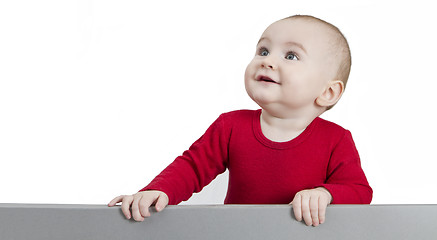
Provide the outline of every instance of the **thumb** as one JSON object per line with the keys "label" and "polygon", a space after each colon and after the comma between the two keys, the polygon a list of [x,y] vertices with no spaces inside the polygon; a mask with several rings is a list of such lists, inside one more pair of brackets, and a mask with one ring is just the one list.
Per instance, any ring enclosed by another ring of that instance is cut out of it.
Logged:
{"label": "thumb", "polygon": [[159,212],[163,210],[168,204],[169,200],[166,194],[164,193],[163,193],[159,195],[157,201],[155,205],[156,210]]}

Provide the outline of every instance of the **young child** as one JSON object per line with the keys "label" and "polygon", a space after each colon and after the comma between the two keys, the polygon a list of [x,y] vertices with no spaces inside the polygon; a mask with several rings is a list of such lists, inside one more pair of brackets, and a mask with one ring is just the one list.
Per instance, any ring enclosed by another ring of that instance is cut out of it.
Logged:
{"label": "young child", "polygon": [[245,85],[247,93],[261,108],[260,110],[240,110],[222,114],[193,145],[165,169],[148,185],[136,194],[118,196],[107,205],[112,206],[122,201],[122,210],[126,218],[141,221],[150,216],[148,208],[154,204],[157,211],[161,211],[169,204],[175,205],[190,198],[194,192],[198,192],[218,175],[229,169],[229,183],[225,204],[284,204],[291,203],[296,219],[310,225],[317,226],[325,221],[325,211],[328,204],[370,204],[372,197],[372,190],[368,183],[360,164],[360,159],[350,132],[331,122],[318,118],[322,113],[332,107],[342,96],[350,72],[351,60],[348,43],[341,32],[331,24],[311,16],[296,15],[275,22],[268,27],[262,35],[257,45],[256,55],[247,67],[245,74]]}

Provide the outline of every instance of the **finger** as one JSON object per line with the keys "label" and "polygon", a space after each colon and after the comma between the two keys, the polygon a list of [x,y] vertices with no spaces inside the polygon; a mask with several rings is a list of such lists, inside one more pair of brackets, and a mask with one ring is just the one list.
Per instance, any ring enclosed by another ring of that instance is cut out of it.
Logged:
{"label": "finger", "polygon": [[319,216],[320,224],[324,223],[325,221],[326,210],[328,203],[328,201],[323,199],[324,198],[319,198]]}
{"label": "finger", "polygon": [[144,219],[141,214],[140,211],[139,203],[140,203],[142,196],[137,194],[134,197],[134,199],[132,205],[132,215],[134,219],[134,220],[139,221],[143,221]]}
{"label": "finger", "polygon": [[122,201],[122,200],[124,196],[125,195],[121,195],[119,196],[118,196],[111,200],[108,204],[109,208],[110,207],[116,206],[114,205],[116,204]]}
{"label": "finger", "polygon": [[168,204],[168,200],[169,201],[167,196],[163,194],[160,194],[160,195],[157,200],[155,206],[156,210],[159,212],[163,210]]}
{"label": "finger", "polygon": [[131,196],[124,196],[122,203],[122,204],[121,208],[123,213],[127,219],[130,219],[131,217],[130,209],[129,209],[132,203],[133,199],[133,197]]}
{"label": "finger", "polygon": [[305,194],[302,197],[302,216],[307,226],[308,226],[312,225],[312,219],[310,211],[310,196]]}
{"label": "finger", "polygon": [[293,200],[292,202],[292,206],[295,217],[297,221],[302,221],[302,217],[301,202],[301,195],[299,194],[297,194]]}
{"label": "finger", "polygon": [[319,198],[318,196],[314,196],[310,198],[310,203],[309,201],[310,207],[310,211],[312,219],[312,222],[313,226],[318,226],[319,224]]}
{"label": "finger", "polygon": [[156,199],[155,197],[146,197],[144,195],[139,203],[139,207],[142,217],[150,217],[151,215],[149,211],[149,208],[153,203]]}

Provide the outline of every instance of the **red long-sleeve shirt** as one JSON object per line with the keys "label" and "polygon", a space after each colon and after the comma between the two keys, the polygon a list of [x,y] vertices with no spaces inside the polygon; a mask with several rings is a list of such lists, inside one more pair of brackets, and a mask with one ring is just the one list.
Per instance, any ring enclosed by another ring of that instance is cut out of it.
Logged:
{"label": "red long-sleeve shirt", "polygon": [[174,205],[189,199],[194,192],[198,192],[218,175],[229,169],[229,184],[225,204],[287,204],[292,201],[296,193],[302,190],[323,187],[329,190],[333,198],[332,204],[370,204],[372,197],[372,190],[368,183],[360,163],[360,159],[351,135],[349,131],[333,123],[317,117],[299,136],[289,142],[274,142],[266,138],[262,133],[260,123],[261,110],[240,110],[222,114],[194,144],[165,169],[148,185],[139,191],[150,190],[159,190],[165,192],[169,198],[169,204]]}

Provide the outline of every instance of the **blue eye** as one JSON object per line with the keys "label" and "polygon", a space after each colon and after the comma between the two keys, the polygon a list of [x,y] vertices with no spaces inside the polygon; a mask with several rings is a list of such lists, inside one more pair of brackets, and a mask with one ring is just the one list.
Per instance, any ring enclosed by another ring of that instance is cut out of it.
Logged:
{"label": "blue eye", "polygon": [[285,58],[288,60],[299,60],[297,56],[292,52],[290,52],[286,54]]}
{"label": "blue eye", "polygon": [[265,48],[260,48],[258,52],[259,55],[262,56],[268,56],[269,54],[268,50]]}

